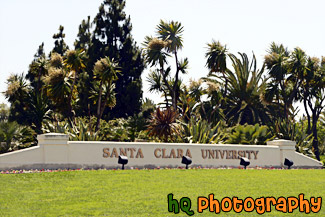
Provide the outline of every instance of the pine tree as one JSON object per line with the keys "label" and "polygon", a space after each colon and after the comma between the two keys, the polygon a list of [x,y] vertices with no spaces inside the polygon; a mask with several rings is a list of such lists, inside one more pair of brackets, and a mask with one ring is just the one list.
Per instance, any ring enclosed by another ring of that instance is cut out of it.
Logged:
{"label": "pine tree", "polygon": [[87,20],[82,20],[82,22],[79,26],[79,31],[77,37],[77,38],[74,44],[75,48],[75,50],[81,49],[86,50],[90,47],[91,35],[90,29],[91,25],[90,20],[90,15],[89,17],[88,15]]}
{"label": "pine tree", "polygon": [[66,44],[64,40],[65,36],[64,32],[63,34],[64,28],[64,27],[60,25],[59,29],[59,33],[53,35],[53,39],[56,39],[54,45],[55,43],[55,45],[51,53],[53,52],[57,53],[61,55],[65,55],[64,54],[69,48]]}
{"label": "pine tree", "polygon": [[[94,31],[92,36],[91,43],[88,53],[89,57],[88,70],[89,73],[95,62],[101,58],[107,56],[118,62],[121,68],[121,72],[118,74],[118,78],[115,89],[116,95],[116,106],[110,111],[106,110],[105,116],[110,118],[125,117],[131,116],[140,111],[142,96],[142,87],[141,74],[144,69],[144,65],[140,50],[135,43],[131,34],[132,27],[129,16],[127,17],[124,11],[125,5],[125,0],[105,0],[99,8],[99,12],[94,19]],[[89,77],[93,76],[90,72]]]}
{"label": "pine tree", "polygon": [[[88,62],[89,58],[88,57],[88,52],[91,42],[91,25],[90,16],[88,16],[86,20],[84,19],[79,26],[79,30],[74,44],[75,48],[75,50],[79,50],[84,51],[84,57],[85,55],[84,64],[86,65],[86,69],[82,71],[79,75],[79,80],[77,84],[78,94],[78,98],[77,105],[75,109],[76,116],[90,116],[91,114],[90,107],[91,103],[89,100],[90,93],[92,82],[93,82],[92,75],[93,66],[89,65]],[[91,76],[89,76],[89,73],[91,73]]]}
{"label": "pine tree", "polygon": [[34,58],[35,60],[42,57],[45,58],[44,43],[43,41],[41,45],[40,44],[38,49],[34,56]]}

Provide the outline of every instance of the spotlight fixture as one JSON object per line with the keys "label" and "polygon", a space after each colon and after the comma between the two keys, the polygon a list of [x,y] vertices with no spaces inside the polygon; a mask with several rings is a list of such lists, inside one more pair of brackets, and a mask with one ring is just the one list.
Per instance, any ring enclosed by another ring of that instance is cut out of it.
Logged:
{"label": "spotlight fixture", "polygon": [[122,170],[124,170],[124,165],[128,163],[128,157],[127,156],[119,155],[118,162],[118,164],[122,164]]}
{"label": "spotlight fixture", "polygon": [[186,156],[182,156],[182,160],[181,163],[186,165],[186,169],[188,169],[188,165],[192,163],[192,161],[190,157]]}
{"label": "spotlight fixture", "polygon": [[286,158],[285,157],[284,165],[289,167],[287,168],[290,169],[290,167],[294,164],[293,161]]}
{"label": "spotlight fixture", "polygon": [[250,165],[250,162],[248,158],[242,157],[241,157],[240,161],[240,165],[244,166],[245,170],[247,166]]}

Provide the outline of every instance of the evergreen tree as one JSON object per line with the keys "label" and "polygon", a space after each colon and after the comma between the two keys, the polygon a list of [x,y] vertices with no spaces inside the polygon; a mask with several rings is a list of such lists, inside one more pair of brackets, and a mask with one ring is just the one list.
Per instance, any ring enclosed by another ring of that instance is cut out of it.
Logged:
{"label": "evergreen tree", "polygon": [[77,38],[74,44],[75,48],[75,50],[81,49],[86,50],[90,47],[91,37],[90,26],[91,28],[90,17],[89,15],[87,18],[87,20],[82,20],[82,22],[79,26],[79,31],[77,35]]}
{"label": "evergreen tree", "polygon": [[130,17],[127,17],[124,11],[125,5],[125,0],[105,0],[99,8],[99,12],[94,19],[94,31],[91,40],[91,44],[88,51],[89,59],[87,70],[91,79],[93,76],[91,70],[97,60],[106,56],[107,56],[119,63],[122,72],[118,73],[118,78],[115,89],[116,95],[116,105],[112,110],[104,112],[104,116],[111,118],[125,117],[130,116],[140,111],[142,96],[142,87],[141,74],[144,69],[144,65],[140,50],[134,41],[131,34],[132,26],[131,27]]}
{"label": "evergreen tree", "polygon": [[44,43],[43,41],[41,45],[40,44],[38,49],[34,56],[34,58],[35,60],[41,57],[45,58]]}
{"label": "evergreen tree", "polygon": [[64,27],[60,25],[59,29],[59,33],[53,35],[53,39],[55,39],[55,43],[54,43],[55,45],[52,51],[52,53],[54,52],[60,54],[60,55],[64,55],[64,54],[69,48],[66,44],[64,40],[65,36],[64,32],[63,34],[64,28]]}
{"label": "evergreen tree", "polygon": [[[76,116],[87,116],[85,115],[91,116],[90,106],[91,104],[89,100],[90,95],[89,93],[91,89],[93,80],[92,78],[92,74],[93,66],[91,66],[88,62],[88,52],[91,42],[91,28],[90,15],[89,17],[88,15],[87,20],[82,20],[82,22],[79,26],[79,31],[77,35],[77,39],[75,41],[74,45],[76,50],[84,51],[84,57],[85,55],[84,64],[86,65],[86,69],[79,73],[79,80],[77,84],[78,94],[79,101],[78,99],[77,104],[77,105],[75,109]],[[90,77],[88,72],[90,72],[91,76]]]}

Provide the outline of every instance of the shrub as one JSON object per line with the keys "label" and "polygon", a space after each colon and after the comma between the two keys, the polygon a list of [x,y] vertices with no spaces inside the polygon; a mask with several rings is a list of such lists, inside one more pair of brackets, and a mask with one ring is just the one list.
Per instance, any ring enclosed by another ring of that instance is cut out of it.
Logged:
{"label": "shrub", "polygon": [[182,123],[181,139],[183,142],[190,143],[197,143],[208,144],[212,143],[213,144],[221,142],[224,138],[224,126],[222,122],[220,121],[214,126],[206,121],[201,119],[197,120],[192,117],[188,124],[184,123]]}
{"label": "shrub", "polygon": [[252,144],[265,145],[267,141],[268,141],[274,138],[274,137],[267,126],[261,125],[263,126],[259,126],[259,124],[252,125],[248,125],[247,124],[243,125],[238,125],[234,127],[230,128],[230,132],[227,134],[227,138],[224,143],[233,144]]}

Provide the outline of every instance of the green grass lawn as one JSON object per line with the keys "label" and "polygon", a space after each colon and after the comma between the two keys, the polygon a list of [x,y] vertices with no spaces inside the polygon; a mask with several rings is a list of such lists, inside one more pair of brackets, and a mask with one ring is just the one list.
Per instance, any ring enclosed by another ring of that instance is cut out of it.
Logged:
{"label": "green grass lawn", "polygon": [[[205,210],[201,215],[197,211],[197,196],[207,196],[212,192],[219,201],[224,197],[236,197],[243,199],[249,196],[254,198],[272,196],[277,197],[282,196],[286,197],[293,196],[297,197],[301,193],[305,193],[305,198],[325,196],[325,170],[259,170],[219,169],[192,169],[188,170],[176,169],[163,169],[161,170],[124,170],[70,171],[63,172],[11,174],[0,174],[0,216],[188,216],[183,212],[176,214],[168,212],[167,194],[173,193],[175,198],[189,197],[192,201],[192,209],[195,213],[194,216],[259,216],[256,211],[249,213],[243,211],[238,214],[233,212],[216,214]],[[263,214],[262,216],[325,216],[325,202],[322,202],[322,207],[319,213],[303,214],[296,210],[292,213],[275,212],[272,206],[272,212]]]}

